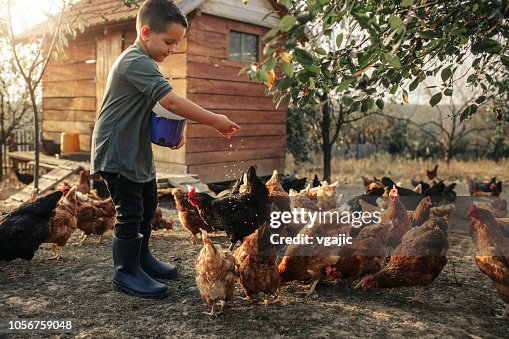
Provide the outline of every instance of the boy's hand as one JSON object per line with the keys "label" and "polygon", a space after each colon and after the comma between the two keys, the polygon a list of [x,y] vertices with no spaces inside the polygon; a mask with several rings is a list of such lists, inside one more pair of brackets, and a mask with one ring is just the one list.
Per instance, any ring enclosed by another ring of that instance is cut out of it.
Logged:
{"label": "boy's hand", "polygon": [[180,143],[176,146],[170,147],[170,149],[175,150],[176,150],[180,148],[185,144],[186,140],[186,139],[185,135],[183,135]]}
{"label": "boy's hand", "polygon": [[241,129],[238,125],[229,119],[224,115],[220,114],[216,114],[216,118],[212,126],[227,138],[230,138],[231,134],[232,134]]}

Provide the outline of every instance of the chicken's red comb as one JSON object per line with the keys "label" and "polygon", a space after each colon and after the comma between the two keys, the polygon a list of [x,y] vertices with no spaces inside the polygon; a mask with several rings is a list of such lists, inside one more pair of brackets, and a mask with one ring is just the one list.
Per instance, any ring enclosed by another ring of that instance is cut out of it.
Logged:
{"label": "chicken's red comb", "polygon": [[477,206],[474,202],[474,205],[473,203],[467,214],[469,216],[473,215],[471,214],[473,213],[477,210]]}
{"label": "chicken's red comb", "polygon": [[191,187],[191,189],[189,191],[188,196],[191,197],[195,195],[196,193],[196,189],[195,187]]}

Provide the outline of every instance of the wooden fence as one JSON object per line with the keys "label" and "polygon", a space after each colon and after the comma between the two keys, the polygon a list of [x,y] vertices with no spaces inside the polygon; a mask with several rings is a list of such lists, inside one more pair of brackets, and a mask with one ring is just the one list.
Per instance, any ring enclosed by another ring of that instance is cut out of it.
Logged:
{"label": "wooden fence", "polygon": [[[34,131],[30,130],[15,130],[12,134],[12,136],[8,142],[1,145],[2,149],[2,175],[6,174],[11,170],[13,166],[13,162],[9,157],[9,152],[24,151],[33,151],[34,149],[35,138],[34,137]],[[23,162],[18,164],[18,168],[22,171],[26,171],[33,170],[33,166],[27,163]]]}

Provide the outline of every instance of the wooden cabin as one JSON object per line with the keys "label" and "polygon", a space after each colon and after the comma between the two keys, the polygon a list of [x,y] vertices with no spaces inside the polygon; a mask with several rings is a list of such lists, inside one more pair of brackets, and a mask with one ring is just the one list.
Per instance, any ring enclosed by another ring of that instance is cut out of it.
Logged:
{"label": "wooden cabin", "polygon": [[[158,172],[198,174],[201,180],[208,183],[233,180],[252,163],[257,163],[259,175],[269,175],[274,169],[284,171],[286,144],[286,108],[283,104],[276,109],[271,97],[264,95],[265,86],[255,81],[249,81],[246,75],[238,75],[239,71],[245,64],[262,59],[263,44],[262,37],[270,28],[277,26],[284,9],[279,6],[275,0],[250,0],[246,6],[241,0],[182,0],[176,2],[188,16],[190,29],[175,53],[159,64],[161,71],[169,81],[177,94],[186,97],[207,109],[226,115],[241,126],[242,130],[229,139],[223,137],[210,127],[189,121],[186,128],[187,145],[176,151],[153,145],[153,149]],[[80,134],[80,148],[89,152],[93,127],[101,105],[105,84],[110,67],[119,54],[134,42],[136,37],[135,22],[137,8],[129,8],[117,0],[85,0],[68,13],[68,18],[80,10],[87,23],[86,30],[69,43],[64,55],[50,62],[44,76],[42,86],[42,127],[43,139],[59,140],[62,132],[76,132]],[[270,11],[275,12],[262,21],[260,20]]]}

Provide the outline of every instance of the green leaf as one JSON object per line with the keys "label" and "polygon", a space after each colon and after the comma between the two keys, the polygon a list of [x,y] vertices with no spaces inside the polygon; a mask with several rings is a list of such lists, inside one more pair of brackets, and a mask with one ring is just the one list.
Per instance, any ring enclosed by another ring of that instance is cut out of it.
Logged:
{"label": "green leaf", "polygon": [[364,100],[362,103],[361,107],[361,111],[364,113],[367,113],[369,110],[369,102],[368,100]]}
{"label": "green leaf", "polygon": [[448,67],[442,70],[441,75],[442,81],[445,82],[451,77],[452,73],[451,66]]}
{"label": "green leaf", "polygon": [[296,48],[293,54],[293,57],[302,64],[305,65],[309,65],[314,63],[314,60],[311,54],[305,50],[304,50],[300,48]]}
{"label": "green leaf", "polygon": [[417,79],[416,77],[409,86],[409,90],[412,91],[413,91],[418,87],[420,79],[419,78],[418,76]]}
{"label": "green leaf", "polygon": [[429,102],[432,107],[436,106],[442,99],[442,93],[440,92],[431,97]]}
{"label": "green leaf", "polygon": [[279,28],[284,32],[287,32],[291,30],[297,23],[297,18],[291,15],[286,15],[280,20],[279,24]]}
{"label": "green leaf", "polygon": [[316,75],[320,75],[320,69],[315,65],[313,64],[306,67],[307,72],[308,71]]}
{"label": "green leaf", "polygon": [[377,107],[381,110],[385,109],[384,108],[384,101],[381,99],[377,99],[376,102],[375,101]]}
{"label": "green leaf", "polygon": [[291,0],[278,0],[277,3],[283,6],[287,5],[290,1]]}
{"label": "green leaf", "polygon": [[319,47],[315,49],[316,52],[321,55],[327,55],[327,52],[325,51],[326,50],[320,47]]}
{"label": "green leaf", "polygon": [[347,96],[343,96],[342,101],[345,105],[349,106],[353,104],[354,102],[354,101],[351,97]]}
{"label": "green leaf", "polygon": [[402,97],[403,97],[403,101],[406,103],[408,103],[408,92],[405,90],[403,90]]}
{"label": "green leaf", "polygon": [[313,78],[311,76],[309,79],[309,84],[308,88],[310,91],[315,90],[315,83]]}
{"label": "green leaf", "polygon": [[450,88],[446,88],[444,91],[444,95],[447,96],[452,96],[453,92],[454,91]]}
{"label": "green leaf", "polygon": [[292,83],[293,83],[293,79],[290,77],[284,77],[281,82],[279,86],[279,89],[282,91],[284,91],[291,87]]}
{"label": "green leaf", "polygon": [[390,26],[393,30],[395,30],[401,27],[403,23],[401,19],[397,16],[393,14],[391,14],[388,21]]}
{"label": "green leaf", "polygon": [[336,89],[337,94],[338,93],[344,91],[344,90],[348,89],[349,86],[352,80],[350,79],[343,79],[341,83],[340,83]]}
{"label": "green leaf", "polygon": [[268,81],[269,77],[267,70],[259,69],[256,74],[257,79],[261,82],[265,82]]}
{"label": "green leaf", "polygon": [[272,70],[275,66],[277,62],[277,59],[273,58],[270,58],[269,60],[264,63],[263,68],[264,69],[267,71],[268,71]]}
{"label": "green leaf", "polygon": [[340,33],[336,38],[336,45],[339,49],[340,48],[343,40],[343,33]]}
{"label": "green leaf", "polygon": [[401,63],[398,57],[391,53],[385,53],[385,57],[387,61],[387,62],[390,66],[398,69],[402,67]]}
{"label": "green leaf", "polygon": [[474,101],[478,104],[481,104],[482,103],[486,100],[486,96],[483,95],[479,97]]}
{"label": "green leaf", "polygon": [[461,114],[460,117],[460,122],[464,121],[464,120],[470,116],[470,106],[466,108],[465,109]]}
{"label": "green leaf", "polygon": [[472,53],[476,54],[480,53],[484,53],[499,54],[502,49],[502,47],[498,41],[490,39],[485,39],[485,40],[474,43],[471,48]]}
{"label": "green leaf", "polygon": [[396,84],[395,86],[394,84],[390,90],[390,94],[394,94],[396,93],[398,89],[398,85]]}
{"label": "green leaf", "polygon": [[279,28],[275,27],[270,30],[263,36],[263,40],[268,40],[276,36],[279,32]]}
{"label": "green leaf", "polygon": [[413,0],[402,0],[400,4],[403,7],[409,7],[413,4]]}
{"label": "green leaf", "polygon": [[289,64],[284,62],[280,62],[280,67],[283,72],[290,77],[293,77],[294,73],[294,66],[293,64]]}

